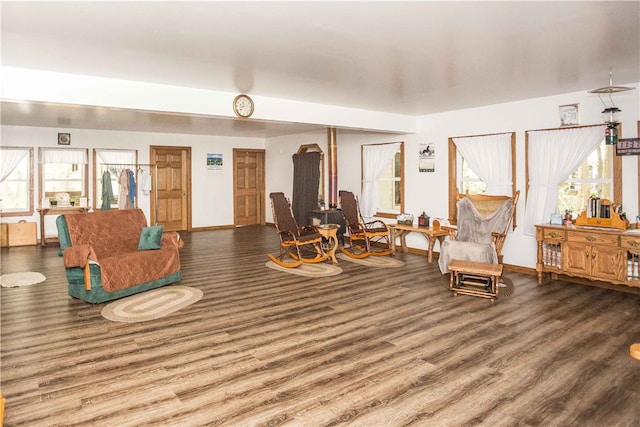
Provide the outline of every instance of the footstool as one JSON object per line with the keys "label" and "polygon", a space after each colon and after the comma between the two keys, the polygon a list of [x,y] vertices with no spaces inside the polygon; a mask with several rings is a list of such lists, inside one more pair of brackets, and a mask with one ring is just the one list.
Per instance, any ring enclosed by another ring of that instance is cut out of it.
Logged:
{"label": "footstool", "polygon": [[463,294],[488,298],[493,300],[498,297],[498,283],[503,271],[503,265],[479,262],[459,260],[452,260],[448,267],[450,271],[450,288],[454,293],[454,295]]}

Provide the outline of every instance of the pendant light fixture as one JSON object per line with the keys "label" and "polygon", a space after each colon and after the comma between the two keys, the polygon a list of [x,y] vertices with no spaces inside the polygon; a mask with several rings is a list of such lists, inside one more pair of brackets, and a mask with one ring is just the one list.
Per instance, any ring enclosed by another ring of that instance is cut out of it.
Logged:
{"label": "pendant light fixture", "polygon": [[[609,86],[599,88],[588,91],[590,93],[598,94],[600,100],[605,108],[602,112],[604,121],[607,125],[605,132],[605,143],[609,145],[616,145],[618,141],[617,127],[619,123],[618,118],[618,113],[622,111],[614,105],[612,94],[633,90],[633,87],[619,86],[613,86],[612,72],[610,70],[610,75]],[[606,103],[602,96],[608,94],[608,103]]]}

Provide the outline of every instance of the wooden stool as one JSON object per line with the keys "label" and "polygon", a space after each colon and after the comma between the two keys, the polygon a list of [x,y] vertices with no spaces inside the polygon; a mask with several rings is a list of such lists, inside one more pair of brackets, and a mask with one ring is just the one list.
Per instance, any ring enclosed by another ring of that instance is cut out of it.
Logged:
{"label": "wooden stool", "polygon": [[453,260],[448,267],[450,271],[450,288],[454,293],[454,295],[463,294],[488,298],[493,300],[498,297],[498,283],[503,271],[503,265],[470,261],[457,260]]}

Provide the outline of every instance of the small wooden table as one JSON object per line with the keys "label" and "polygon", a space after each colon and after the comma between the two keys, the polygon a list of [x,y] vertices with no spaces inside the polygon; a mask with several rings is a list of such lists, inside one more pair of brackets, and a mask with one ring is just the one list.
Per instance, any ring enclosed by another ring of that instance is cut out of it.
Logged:
{"label": "small wooden table", "polygon": [[328,243],[328,249],[326,249],[326,253],[328,254],[331,259],[333,263],[337,263],[337,258],[336,260],[335,254],[338,244],[338,240],[337,233],[340,226],[339,224],[322,224],[317,226],[318,231]]}
{"label": "small wooden table", "polygon": [[498,283],[503,271],[503,265],[479,262],[458,260],[452,260],[448,267],[450,271],[450,288],[454,293],[454,295],[463,294],[489,298],[493,301],[498,295]]}
{"label": "small wooden table", "polygon": [[89,207],[76,207],[70,206],[68,207],[57,207],[43,208],[37,209],[40,215],[40,228],[41,246],[46,246],[45,227],[45,215],[57,215],[64,214],[81,213],[85,213],[89,211]]}
{"label": "small wooden table", "polygon": [[427,258],[429,263],[433,263],[433,249],[436,239],[442,244],[445,238],[450,232],[441,229],[437,230],[427,227],[415,227],[411,225],[395,224],[388,224],[391,234],[392,251],[395,252],[395,242],[397,237],[399,237],[401,241],[401,248],[402,252],[406,253],[408,252],[408,248],[406,244],[406,235],[412,232],[417,232],[423,234],[428,241],[428,249]]}

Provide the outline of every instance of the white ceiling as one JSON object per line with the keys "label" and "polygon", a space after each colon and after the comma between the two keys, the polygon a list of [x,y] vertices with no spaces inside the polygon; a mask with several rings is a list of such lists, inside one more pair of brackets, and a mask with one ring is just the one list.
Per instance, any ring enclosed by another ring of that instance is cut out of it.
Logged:
{"label": "white ceiling", "polygon": [[[147,2],[1,2],[1,57],[3,65],[208,89],[233,93],[244,92],[255,95],[409,115],[420,115],[590,89],[607,85],[611,69],[617,84],[640,82],[640,1],[496,2],[424,1],[250,2]],[[145,112],[113,112],[96,122],[97,114],[85,108],[39,104],[27,115],[13,103],[2,102],[2,123],[78,127],[107,128],[266,136],[312,130],[317,126],[254,122]]]}

